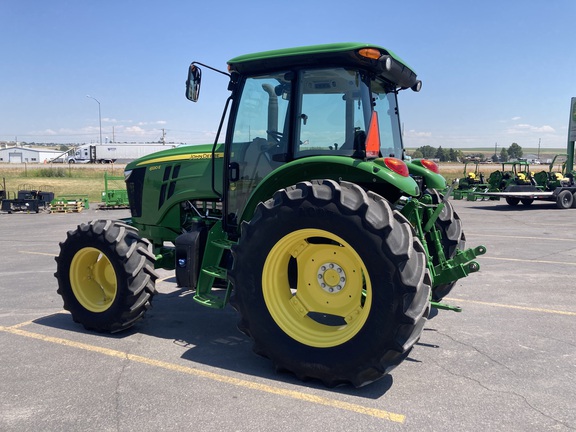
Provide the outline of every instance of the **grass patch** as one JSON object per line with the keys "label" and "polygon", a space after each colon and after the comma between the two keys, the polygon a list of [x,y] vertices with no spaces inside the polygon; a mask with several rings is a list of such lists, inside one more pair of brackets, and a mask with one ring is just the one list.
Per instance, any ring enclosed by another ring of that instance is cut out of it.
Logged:
{"label": "grass patch", "polygon": [[50,168],[45,168],[32,173],[39,177],[51,178],[54,177],[60,177],[60,178],[69,176],[65,169],[61,168],[52,169]]}
{"label": "grass patch", "polygon": [[[56,196],[86,194],[92,204],[102,202],[101,194],[104,189],[104,175],[107,171],[109,176],[123,177],[124,165],[87,165],[34,167],[18,165],[0,164],[0,189],[4,189],[14,195],[18,190],[29,188],[54,192]],[[107,186],[111,189],[124,189],[126,184],[122,181],[109,181]]]}

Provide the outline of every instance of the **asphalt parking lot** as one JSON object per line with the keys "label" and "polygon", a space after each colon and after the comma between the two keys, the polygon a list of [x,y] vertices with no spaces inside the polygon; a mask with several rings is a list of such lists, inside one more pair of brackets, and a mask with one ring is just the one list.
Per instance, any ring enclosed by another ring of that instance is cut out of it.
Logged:
{"label": "asphalt parking lot", "polygon": [[270,362],[253,354],[249,340],[236,329],[237,314],[229,307],[219,312],[195,304],[189,292],[178,289],[171,273],[163,272],[152,311],[133,329],[113,336],[88,332],[73,322],[56,293],[55,258],[68,231],[84,220],[126,217],[126,211],[88,211],[70,214],[0,214],[0,431],[177,431],[274,431],[279,430],[380,431],[413,430],[424,431],[517,431],[576,430],[576,209],[558,210],[554,203],[537,202],[528,207],[511,208],[503,202],[453,201],[463,223],[469,247],[484,244],[489,252],[478,259],[482,270],[460,281],[446,301],[464,307],[461,313],[441,311],[430,317],[420,341],[407,360],[384,379],[360,389],[345,387],[328,389],[314,382],[302,384],[290,375],[275,373]]}

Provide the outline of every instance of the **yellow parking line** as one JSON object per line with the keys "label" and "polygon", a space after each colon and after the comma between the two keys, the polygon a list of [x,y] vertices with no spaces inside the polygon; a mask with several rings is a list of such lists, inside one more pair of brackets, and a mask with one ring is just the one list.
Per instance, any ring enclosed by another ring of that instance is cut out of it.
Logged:
{"label": "yellow parking line", "polygon": [[18,253],[27,254],[39,255],[50,256],[58,256],[52,253],[35,252],[31,251],[18,251]]}
{"label": "yellow parking line", "polygon": [[478,258],[482,260],[487,259],[505,261],[520,262],[531,263],[552,264],[557,265],[561,265],[576,266],[576,262],[562,262],[556,261],[540,260],[524,259],[512,258],[498,257],[494,257],[487,255],[483,255]]}
{"label": "yellow parking line", "polygon": [[461,299],[457,298],[448,298],[448,297],[444,300],[457,303],[460,302],[477,304],[505,308],[522,310],[536,312],[552,314],[566,315],[571,316],[576,316],[576,312],[565,311],[540,308],[520,306],[507,304],[503,304],[487,302],[472,300]]}
{"label": "yellow parking line", "polygon": [[543,237],[525,236],[498,235],[492,234],[475,233],[469,234],[471,233],[466,232],[467,237],[490,237],[505,238],[518,239],[537,240],[539,241],[544,240],[558,242],[564,241],[569,242],[574,242],[574,239],[566,238]]}
{"label": "yellow parking line", "polygon": [[232,385],[312,403],[362,414],[398,423],[404,423],[405,415],[393,413],[387,411],[313,395],[297,391],[289,390],[231,377],[180,365],[106,348],[56,337],[48,336],[24,330],[19,328],[32,322],[27,322],[8,327],[0,326],[1,331],[46,342],[84,350],[151,366],[208,379]]}

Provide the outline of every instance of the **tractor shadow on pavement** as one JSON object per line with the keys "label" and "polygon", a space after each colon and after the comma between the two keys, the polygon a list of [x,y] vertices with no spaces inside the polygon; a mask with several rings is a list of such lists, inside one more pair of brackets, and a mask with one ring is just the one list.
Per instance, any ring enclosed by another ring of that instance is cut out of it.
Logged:
{"label": "tractor shadow on pavement", "polygon": [[[151,350],[174,355],[191,362],[279,383],[372,399],[378,399],[393,386],[393,377],[389,374],[378,381],[358,389],[348,385],[334,388],[326,388],[321,382],[314,380],[302,382],[290,373],[275,371],[271,361],[252,352],[252,340],[237,329],[238,313],[229,305],[222,310],[209,309],[198,304],[193,300],[193,291],[176,288],[174,279],[165,279],[160,285],[157,293],[152,302],[153,306],[146,314],[144,318],[128,330],[113,334],[91,332],[73,321],[69,313],[61,312],[35,320],[35,324],[79,334],[95,336],[104,340],[88,342],[94,345],[107,346],[106,339],[120,341],[141,334],[160,341],[156,342],[145,341],[150,345],[158,345]],[[114,343],[116,350],[120,350],[118,343]],[[166,356],[163,361],[171,361]],[[168,340],[170,345],[165,345]]]}

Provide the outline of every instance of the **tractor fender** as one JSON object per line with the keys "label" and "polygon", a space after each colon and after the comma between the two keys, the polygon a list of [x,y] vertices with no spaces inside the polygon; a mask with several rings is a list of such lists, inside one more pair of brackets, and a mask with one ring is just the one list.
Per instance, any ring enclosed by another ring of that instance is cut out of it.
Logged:
{"label": "tractor fender", "polygon": [[410,173],[410,175],[422,177],[424,181],[423,189],[434,189],[441,190],[445,189],[447,185],[445,179],[442,175],[432,171],[421,164],[420,160],[415,160],[406,162]]}
{"label": "tractor fender", "polygon": [[305,158],[298,159],[285,164],[265,177],[252,193],[242,214],[241,220],[250,220],[258,203],[267,201],[276,191],[303,181],[319,179],[331,179],[337,181],[343,180],[354,183],[367,185],[380,184],[387,184],[392,188],[406,195],[417,197],[420,193],[420,189],[417,183],[413,178],[399,174],[393,171],[384,164],[383,159],[378,159],[367,161],[337,156],[313,156]]}

